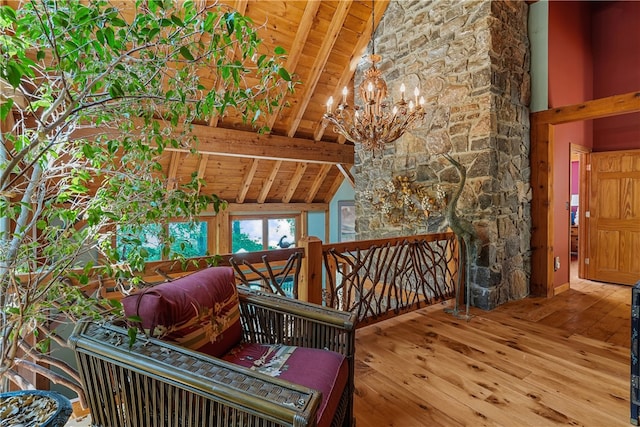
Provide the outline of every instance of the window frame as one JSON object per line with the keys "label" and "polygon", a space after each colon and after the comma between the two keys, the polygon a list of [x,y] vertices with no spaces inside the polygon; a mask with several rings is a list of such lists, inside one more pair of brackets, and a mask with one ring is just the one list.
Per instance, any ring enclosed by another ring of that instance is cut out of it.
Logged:
{"label": "window frame", "polygon": [[301,213],[285,213],[263,214],[257,214],[253,213],[241,214],[236,213],[229,215],[229,219],[227,225],[229,232],[229,237],[228,242],[229,252],[232,253],[233,249],[233,222],[237,220],[261,220],[262,222],[263,251],[270,250],[274,250],[268,248],[268,242],[269,220],[286,219],[294,219],[295,229],[295,236],[288,236],[294,238],[294,244],[297,246],[301,236]]}

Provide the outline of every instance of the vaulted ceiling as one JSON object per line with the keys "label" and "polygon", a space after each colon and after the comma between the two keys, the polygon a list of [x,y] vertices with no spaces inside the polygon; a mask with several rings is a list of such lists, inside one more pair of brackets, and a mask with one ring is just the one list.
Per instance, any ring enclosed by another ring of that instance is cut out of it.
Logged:
{"label": "vaulted ceiling", "polygon": [[344,180],[353,180],[348,171],[354,161],[353,145],[336,135],[329,126],[324,130],[321,123],[327,99],[331,96],[338,99],[344,86],[350,86],[357,66],[371,37],[373,16],[377,24],[388,5],[389,1],[311,1],[237,0],[230,5],[251,18],[258,27],[266,50],[272,51],[277,46],[283,47],[288,53],[286,68],[300,83],[293,94],[286,95],[286,106],[265,119],[272,132],[261,136],[232,116],[213,119],[194,128],[200,140],[199,148],[200,157],[176,150],[168,152],[162,160],[164,168],[168,171],[170,184],[188,178],[194,170],[207,182],[206,189],[233,204],[328,203]]}

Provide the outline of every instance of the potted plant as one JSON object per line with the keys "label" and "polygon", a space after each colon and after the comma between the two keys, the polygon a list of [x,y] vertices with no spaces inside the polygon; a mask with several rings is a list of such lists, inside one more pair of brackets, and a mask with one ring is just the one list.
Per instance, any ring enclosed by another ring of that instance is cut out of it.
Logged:
{"label": "potted plant", "polygon": [[[198,143],[189,134],[191,123],[234,109],[257,126],[262,113],[269,112],[293,86],[290,76],[281,65],[283,52],[264,53],[252,21],[221,5],[203,6],[206,2],[153,0],[121,2],[122,10],[105,0],[24,1],[17,9],[0,6],[0,118],[2,125],[0,153],[0,378],[26,390],[35,386],[19,373],[26,368],[82,394],[74,368],[50,352],[50,342],[66,345],[56,332],[56,326],[85,316],[104,317],[118,310],[118,305],[83,293],[79,287],[98,276],[125,279],[145,266],[145,253],[138,234],[148,223],[162,223],[172,217],[191,219],[206,207],[216,212],[225,206],[194,174],[191,181],[170,189],[158,158],[167,147],[187,147],[195,151]],[[115,232],[128,249],[125,255],[115,249]],[[213,75],[214,85],[205,88],[204,75]],[[67,376],[54,372],[50,367],[61,369]]]}

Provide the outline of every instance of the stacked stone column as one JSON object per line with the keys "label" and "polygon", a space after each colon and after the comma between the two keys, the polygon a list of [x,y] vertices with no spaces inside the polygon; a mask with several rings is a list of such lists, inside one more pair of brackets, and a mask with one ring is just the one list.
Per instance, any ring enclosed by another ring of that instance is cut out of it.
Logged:
{"label": "stacked stone column", "polygon": [[[481,251],[472,266],[471,289],[472,305],[489,310],[505,302],[527,296],[529,288],[531,220],[530,216],[529,113],[530,84],[529,69],[529,46],[527,34],[527,3],[520,1],[474,1],[444,0],[422,1],[392,0],[375,34],[376,52],[382,56],[381,69],[392,96],[398,97],[400,84],[404,82],[409,94],[417,84],[427,102],[427,117],[421,125],[386,147],[383,153],[364,152],[357,145],[355,170],[357,219],[356,228],[358,239],[371,239],[444,230],[447,226],[442,216],[435,214],[418,225],[393,227],[385,223],[384,214],[375,210],[363,194],[373,187],[383,185],[397,175],[410,175],[427,186],[438,182],[450,195],[459,180],[457,172],[440,153],[449,152],[467,168],[467,182],[458,205],[458,214],[472,222],[481,243]],[[356,74],[356,86],[369,64],[362,62]]]}

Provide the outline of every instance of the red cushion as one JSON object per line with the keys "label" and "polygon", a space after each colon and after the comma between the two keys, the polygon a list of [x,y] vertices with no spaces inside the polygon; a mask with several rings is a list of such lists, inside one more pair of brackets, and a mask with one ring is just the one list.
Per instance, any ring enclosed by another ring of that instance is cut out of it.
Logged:
{"label": "red cushion", "polygon": [[182,346],[209,354],[215,357],[220,357],[240,342],[242,334],[239,312],[239,302],[233,269],[229,267],[211,267],[166,283],[161,284],[124,298],[122,302],[126,316],[140,316],[142,326],[148,334],[177,343]]}
{"label": "red cushion", "polygon": [[288,381],[314,389],[322,392],[322,401],[319,408],[317,422],[319,427],[330,426],[348,380],[348,365],[345,357],[337,352],[308,348],[279,345],[268,345],[248,343],[239,345],[226,355],[223,359],[274,377],[278,377]]}

